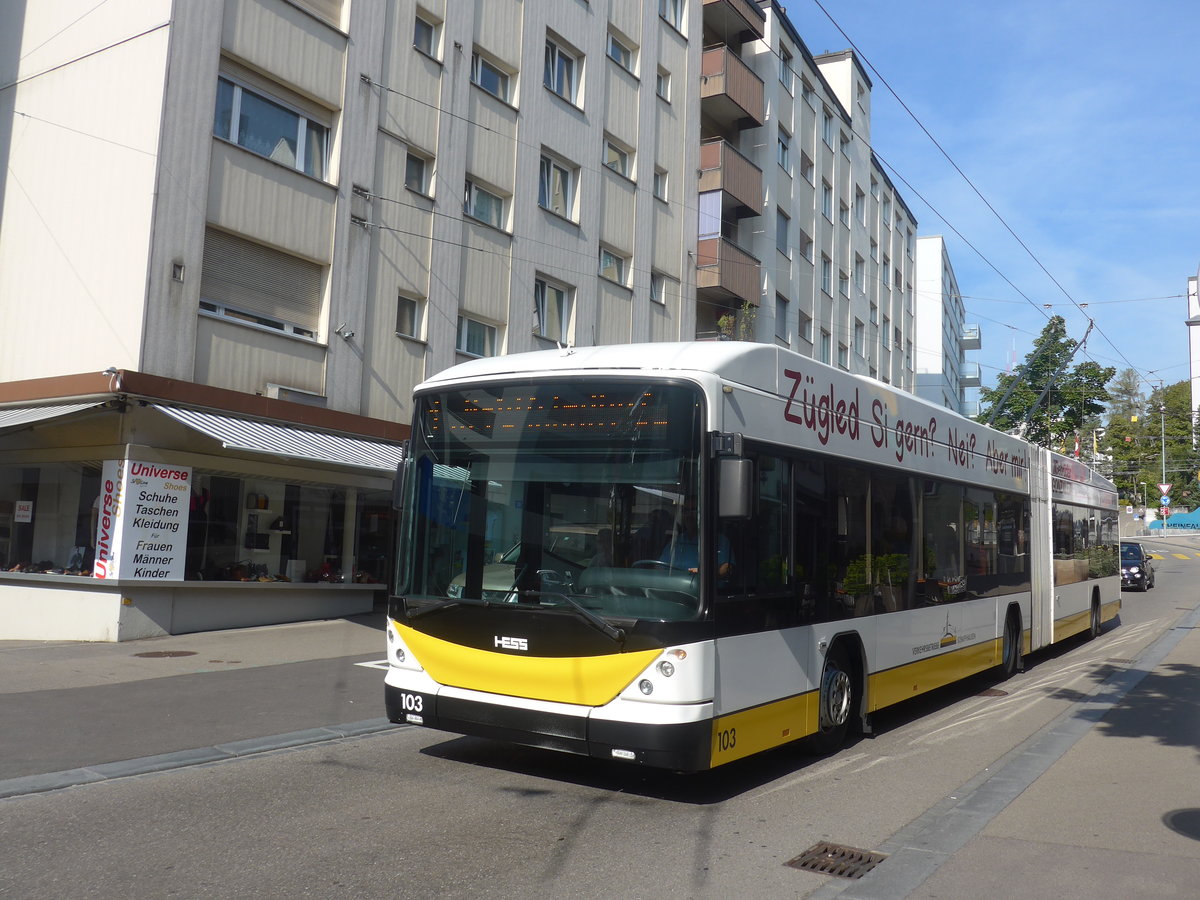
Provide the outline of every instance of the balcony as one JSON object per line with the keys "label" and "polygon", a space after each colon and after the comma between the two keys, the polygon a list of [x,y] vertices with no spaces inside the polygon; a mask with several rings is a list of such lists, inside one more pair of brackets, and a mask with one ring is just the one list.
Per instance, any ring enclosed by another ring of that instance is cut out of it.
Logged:
{"label": "balcony", "polygon": [[758,305],[760,292],[760,261],[724,237],[701,238],[697,244],[697,288],[708,292],[723,300],[734,300]]}
{"label": "balcony", "polygon": [[979,363],[975,362],[965,362],[961,364],[959,381],[960,387],[968,388],[981,386],[981,372]]}
{"label": "balcony", "polygon": [[703,0],[703,20],[706,31],[719,35],[721,39],[731,43],[745,43],[749,41],[763,39],[765,32],[765,14],[756,4],[745,0]]}
{"label": "balcony", "polygon": [[722,191],[722,218],[740,218],[762,215],[762,171],[722,138],[702,142],[700,149],[699,193]]}
{"label": "balcony", "polygon": [[960,402],[961,410],[961,414],[969,418],[976,419],[979,417],[981,409],[980,401],[976,400],[964,400]]}
{"label": "balcony", "polygon": [[968,324],[963,326],[961,338],[961,348],[964,350],[977,350],[981,349],[981,334],[979,325]]}
{"label": "balcony", "polygon": [[704,50],[702,57],[701,84],[702,111],[720,127],[739,130],[763,125],[765,121],[764,98],[764,82],[728,46],[720,45]]}

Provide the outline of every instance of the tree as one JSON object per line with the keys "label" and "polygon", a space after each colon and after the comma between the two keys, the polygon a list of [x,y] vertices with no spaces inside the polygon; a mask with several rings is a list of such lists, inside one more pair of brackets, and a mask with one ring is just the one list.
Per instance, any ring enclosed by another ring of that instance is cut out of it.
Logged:
{"label": "tree", "polygon": [[1193,443],[1195,426],[1192,412],[1189,382],[1185,380],[1171,385],[1159,385],[1147,398],[1137,393],[1129,405],[1119,405],[1115,400],[1111,409],[1106,441],[1113,458],[1113,479],[1124,494],[1140,506],[1144,495],[1148,505],[1157,506],[1159,494],[1156,486],[1161,482],[1170,483],[1173,505],[1196,506],[1200,501],[1200,487],[1196,480],[1200,457]]}
{"label": "tree", "polygon": [[981,398],[985,405],[981,418],[1006,431],[1019,430],[1026,421],[1024,437],[1050,449],[1073,448],[1076,436],[1084,431],[1087,423],[1098,419],[1109,399],[1106,385],[1114,376],[1116,368],[1101,366],[1090,360],[1069,367],[1078,344],[1067,336],[1065,319],[1054,315],[1046,324],[1018,373],[1000,375],[995,388],[983,388]]}

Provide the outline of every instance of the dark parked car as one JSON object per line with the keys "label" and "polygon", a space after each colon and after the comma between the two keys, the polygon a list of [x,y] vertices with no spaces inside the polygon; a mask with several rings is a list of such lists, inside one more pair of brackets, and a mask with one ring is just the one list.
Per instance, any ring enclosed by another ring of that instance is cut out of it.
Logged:
{"label": "dark parked car", "polygon": [[1155,574],[1151,556],[1140,543],[1123,541],[1120,545],[1122,588],[1127,588],[1145,591],[1154,587]]}

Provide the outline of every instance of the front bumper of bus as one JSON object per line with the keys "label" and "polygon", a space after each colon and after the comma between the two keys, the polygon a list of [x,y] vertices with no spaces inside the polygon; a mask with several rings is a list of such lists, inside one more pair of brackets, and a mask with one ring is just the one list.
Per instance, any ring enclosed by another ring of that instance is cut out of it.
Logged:
{"label": "front bumper of bus", "polygon": [[547,709],[508,705],[445,692],[429,693],[409,690],[385,683],[385,701],[388,720],[393,722],[418,725],[450,732],[605,759],[631,762],[658,768],[689,772],[711,768],[712,738],[712,716],[693,721],[666,723],[648,723],[610,720],[591,715],[568,714]]}

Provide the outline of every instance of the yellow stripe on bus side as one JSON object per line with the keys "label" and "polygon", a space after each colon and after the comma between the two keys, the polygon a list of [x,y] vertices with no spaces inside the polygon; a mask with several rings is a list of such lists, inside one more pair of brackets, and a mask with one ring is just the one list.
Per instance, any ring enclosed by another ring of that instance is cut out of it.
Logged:
{"label": "yellow stripe on bus side", "polygon": [[592,657],[543,657],[524,655],[518,651],[501,653],[465,647],[430,636],[398,622],[394,622],[399,635],[431,677],[440,684],[484,692],[595,707],[609,703],[644,669],[659,655],[658,649],[610,654]]}
{"label": "yellow stripe on bus side", "polygon": [[711,765],[715,767],[783,744],[811,733],[816,729],[817,695],[814,691],[748,709],[715,719],[713,725]]}
{"label": "yellow stripe on bus side", "polygon": [[1054,627],[1054,642],[1060,641],[1068,637],[1081,632],[1090,627],[1090,621],[1091,609],[1055,620]]}
{"label": "yellow stripe on bus side", "polygon": [[869,711],[875,711],[990,668],[998,663],[1002,640],[986,641],[870,675]]}

